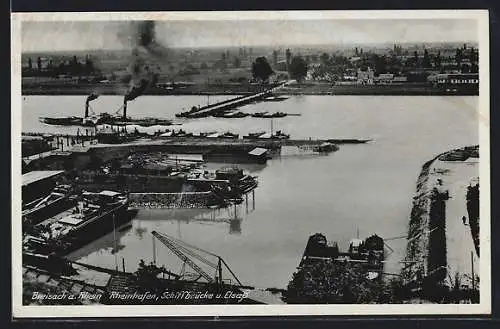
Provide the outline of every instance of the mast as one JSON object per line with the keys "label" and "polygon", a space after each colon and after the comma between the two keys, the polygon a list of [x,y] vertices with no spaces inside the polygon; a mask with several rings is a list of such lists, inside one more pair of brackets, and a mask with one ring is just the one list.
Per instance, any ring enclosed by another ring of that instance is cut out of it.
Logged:
{"label": "mast", "polygon": [[118,271],[118,265],[117,252],[116,234],[115,218],[115,214],[113,212],[113,231],[114,249],[115,266],[115,270]]}
{"label": "mast", "polygon": [[207,81],[208,90],[207,93],[207,106],[211,105],[210,104],[210,90],[209,92],[210,84],[210,79],[208,76]]}

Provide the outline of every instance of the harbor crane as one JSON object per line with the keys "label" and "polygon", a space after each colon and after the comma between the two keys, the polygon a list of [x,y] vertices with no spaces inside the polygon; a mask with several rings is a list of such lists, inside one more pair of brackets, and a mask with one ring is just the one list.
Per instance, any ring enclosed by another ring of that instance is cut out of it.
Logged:
{"label": "harbor crane", "polygon": [[[194,281],[198,281],[202,277],[209,283],[215,283],[220,285],[224,285],[223,276],[223,268],[225,267],[233,279],[237,282],[240,287],[244,286],[227,264],[220,256],[191,245],[183,241],[156,231],[152,231],[153,239],[153,252],[154,263],[156,263],[156,253],[154,241],[157,239],[168,248],[181,260],[199,275]],[[211,276],[194,261],[195,259],[215,270],[215,276]],[[199,254],[202,253],[217,258],[216,263]]]}

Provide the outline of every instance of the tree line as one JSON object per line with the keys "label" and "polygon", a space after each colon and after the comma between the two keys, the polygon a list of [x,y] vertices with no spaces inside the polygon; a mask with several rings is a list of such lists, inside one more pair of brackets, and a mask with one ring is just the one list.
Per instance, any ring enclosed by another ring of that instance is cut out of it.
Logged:
{"label": "tree line", "polygon": [[54,77],[62,75],[81,76],[86,76],[100,74],[100,70],[95,65],[90,56],[86,56],[84,60],[81,62],[75,54],[70,60],[65,60],[55,64],[52,58],[45,62],[39,55],[34,61],[30,56],[28,59],[28,63],[27,68],[24,69],[23,75],[28,76],[52,76]]}

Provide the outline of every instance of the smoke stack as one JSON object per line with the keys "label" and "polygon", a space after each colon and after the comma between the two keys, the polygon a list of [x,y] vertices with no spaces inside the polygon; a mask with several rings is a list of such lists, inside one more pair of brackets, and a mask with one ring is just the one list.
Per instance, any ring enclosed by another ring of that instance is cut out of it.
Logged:
{"label": "smoke stack", "polygon": [[128,100],[124,99],[123,108],[123,120],[125,121],[127,118],[127,101]]}
{"label": "smoke stack", "polygon": [[88,117],[89,113],[89,105],[90,101],[97,99],[99,96],[98,94],[92,93],[87,97],[85,107],[85,117]]}
{"label": "smoke stack", "polygon": [[90,102],[86,101],[85,106],[85,116],[83,117],[87,118],[89,115],[89,103]]}

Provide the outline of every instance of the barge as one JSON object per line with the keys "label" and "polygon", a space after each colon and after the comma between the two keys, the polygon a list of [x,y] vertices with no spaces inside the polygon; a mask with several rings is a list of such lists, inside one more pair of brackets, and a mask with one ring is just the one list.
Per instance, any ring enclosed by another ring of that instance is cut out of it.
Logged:
{"label": "barge", "polygon": [[73,188],[68,185],[57,185],[50,194],[42,198],[37,199],[24,205],[22,211],[23,225],[34,225],[39,223],[43,220],[55,215],[75,205],[76,201],[73,197]]}
{"label": "barge", "polygon": [[379,277],[383,270],[384,259],[385,255],[384,250],[384,240],[376,234],[369,237],[364,240],[356,238],[351,240],[347,251],[341,252],[336,241],[329,245],[325,236],[319,232],[309,237],[299,268],[308,263],[312,263],[316,260],[329,260],[333,262],[350,262],[362,264],[362,267],[368,271],[368,275],[372,278]]}
{"label": "barge", "polygon": [[40,122],[51,125],[66,126],[75,126],[82,125],[83,123],[83,118],[74,116],[68,116],[66,117],[40,117],[39,120]]}
{"label": "barge", "polygon": [[43,254],[54,254],[62,256],[80,247],[109,232],[130,220],[130,216],[127,215],[128,203],[128,197],[124,194],[112,191],[102,191],[98,193],[86,192],[82,193],[80,199],[75,206],[57,215],[47,219],[34,226],[30,233],[24,237],[24,245],[25,251]]}

